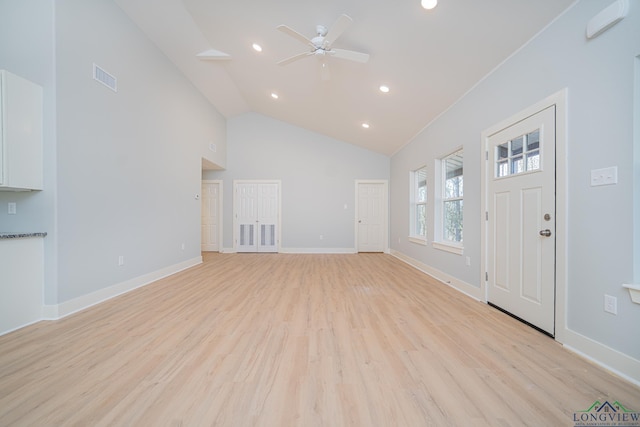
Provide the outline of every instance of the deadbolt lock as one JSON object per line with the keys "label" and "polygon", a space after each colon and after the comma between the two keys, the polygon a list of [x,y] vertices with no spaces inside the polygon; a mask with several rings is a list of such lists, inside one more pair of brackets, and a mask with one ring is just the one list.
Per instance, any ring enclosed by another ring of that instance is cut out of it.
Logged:
{"label": "deadbolt lock", "polygon": [[550,213],[549,215],[548,213],[544,215],[544,220],[546,221],[550,221],[551,219]]}

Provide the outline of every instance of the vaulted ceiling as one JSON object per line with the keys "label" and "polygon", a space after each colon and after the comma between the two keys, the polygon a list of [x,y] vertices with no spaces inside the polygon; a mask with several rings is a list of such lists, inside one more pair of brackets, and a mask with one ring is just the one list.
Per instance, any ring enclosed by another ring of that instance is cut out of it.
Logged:
{"label": "vaulted ceiling", "polygon": [[[226,118],[252,111],[387,155],[392,155],[502,62],[573,4],[574,0],[440,0],[436,8],[426,11],[418,0],[114,0]],[[361,63],[333,57],[310,56],[282,67],[277,62],[312,48],[276,28],[283,23],[308,38],[315,37],[317,24],[330,28],[343,13],[354,19],[332,46],[370,54],[369,62]],[[228,59],[203,60],[196,55],[213,50],[228,54]],[[327,81],[321,72],[323,61],[329,66],[330,76]],[[262,46],[262,53],[251,48],[254,42]],[[389,87],[389,93],[379,91],[381,84]]]}

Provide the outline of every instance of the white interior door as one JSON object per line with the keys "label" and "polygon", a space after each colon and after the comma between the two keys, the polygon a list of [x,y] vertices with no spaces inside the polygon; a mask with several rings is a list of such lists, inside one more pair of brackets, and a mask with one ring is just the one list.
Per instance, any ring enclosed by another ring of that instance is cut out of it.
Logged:
{"label": "white interior door", "polygon": [[387,224],[387,186],[386,182],[356,182],[357,202],[356,217],[357,225],[357,252],[384,252],[386,246]]}
{"label": "white interior door", "polygon": [[555,218],[556,210],[555,187],[555,107],[551,106],[490,136],[487,141],[488,165],[487,191],[488,197],[487,252],[487,301],[550,334],[554,335],[555,315]]}
{"label": "white interior door", "polygon": [[234,239],[237,252],[277,252],[279,241],[279,202],[280,184],[276,182],[235,182],[234,203],[235,234]]}
{"label": "white interior door", "polygon": [[221,189],[221,183],[206,181],[202,183],[202,207],[201,226],[202,230],[201,237],[201,251],[220,251],[221,240],[220,225],[221,221],[220,214],[221,210],[220,207],[221,199],[220,195]]}
{"label": "white interior door", "polygon": [[258,207],[257,214],[258,232],[259,234],[257,252],[277,252],[277,237],[279,202],[279,185],[275,183],[265,183],[263,184],[258,184]]}

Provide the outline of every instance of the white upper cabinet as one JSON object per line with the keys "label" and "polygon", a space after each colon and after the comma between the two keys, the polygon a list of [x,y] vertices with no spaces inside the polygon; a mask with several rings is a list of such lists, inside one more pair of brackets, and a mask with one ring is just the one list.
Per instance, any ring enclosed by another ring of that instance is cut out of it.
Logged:
{"label": "white upper cabinet", "polygon": [[0,70],[0,190],[41,190],[43,185],[42,106],[42,88],[36,84],[10,73],[5,70]]}

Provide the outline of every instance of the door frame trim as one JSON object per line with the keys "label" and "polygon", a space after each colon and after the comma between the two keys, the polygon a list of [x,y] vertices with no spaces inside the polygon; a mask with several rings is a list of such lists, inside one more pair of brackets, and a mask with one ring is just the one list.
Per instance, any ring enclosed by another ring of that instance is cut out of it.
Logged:
{"label": "door frame trim", "polygon": [[[556,201],[556,254],[555,285],[555,340],[562,343],[566,340],[567,315],[567,245],[568,239],[567,216],[567,150],[567,105],[568,89],[565,88],[481,132],[481,214],[484,219],[488,208],[488,174],[490,169],[487,164],[488,141],[490,136],[551,106],[555,106],[556,110]],[[485,218],[484,225],[481,229],[481,264],[482,268],[480,280],[483,302],[487,302],[487,288],[486,273],[488,269],[488,258],[487,254],[488,246],[488,222]]]}
{"label": "door frame trim", "polygon": [[383,249],[384,253],[390,253],[389,244],[389,199],[388,188],[389,190],[388,180],[365,180],[355,179],[354,226],[354,235],[355,239],[354,244],[355,252],[359,254],[359,236],[358,227],[359,205],[358,189],[360,184],[383,184],[384,202],[385,206],[383,223],[384,225],[384,236]]}
{"label": "door frame trim", "polygon": [[276,249],[276,253],[281,253],[281,240],[282,218],[282,185],[281,180],[274,180],[276,179],[269,180],[235,179],[233,180],[232,209],[232,241],[233,253],[237,253],[237,243],[238,239],[237,226],[237,184],[247,184],[251,183],[258,184],[278,184],[278,210],[277,229],[276,238],[277,242]]}
{"label": "door frame trim", "polygon": [[[220,253],[224,252],[223,249],[223,199],[223,180],[201,180],[201,186],[204,184],[218,184],[219,188],[218,197],[218,237],[219,241],[218,246],[218,252]],[[202,252],[202,235],[200,245]],[[201,200],[201,211],[202,213],[202,202]],[[201,221],[201,228],[202,226],[202,219]],[[202,196],[200,199],[202,200]]]}

